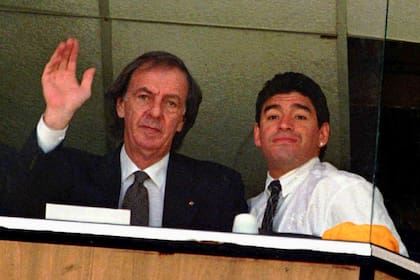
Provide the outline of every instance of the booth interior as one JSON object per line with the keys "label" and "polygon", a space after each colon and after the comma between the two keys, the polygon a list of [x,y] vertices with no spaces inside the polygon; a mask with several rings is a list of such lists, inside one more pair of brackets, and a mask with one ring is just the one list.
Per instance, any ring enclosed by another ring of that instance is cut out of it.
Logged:
{"label": "booth interior", "polygon": [[[127,63],[140,54],[152,50],[165,50],[175,54],[183,59],[200,85],[203,92],[203,101],[195,124],[185,139],[179,152],[195,158],[218,162],[238,170],[244,179],[246,199],[262,192],[267,172],[266,163],[260,151],[254,144],[253,133],[256,95],[263,85],[277,73],[290,71],[304,73],[318,82],[326,95],[331,115],[331,133],[324,159],[339,168],[359,174],[381,191],[388,211],[408,250],[410,260],[420,262],[420,198],[417,189],[420,185],[420,173],[418,169],[420,158],[420,35],[420,8],[415,1],[333,1],[329,0],[303,1],[195,1],[98,1],[29,1],[2,0],[0,4],[0,89],[1,95],[0,150],[0,184],[10,168],[5,159],[20,149],[40,118],[44,107],[40,78],[45,64],[58,43],[69,37],[79,38],[80,44],[78,74],[92,66],[96,68],[92,97],[75,116],[67,135],[65,145],[99,154],[112,150],[116,145],[107,135],[108,118],[104,109],[104,92]],[[1,186],[1,195],[7,193],[6,187]],[[375,198],[372,187],[372,203]]]}

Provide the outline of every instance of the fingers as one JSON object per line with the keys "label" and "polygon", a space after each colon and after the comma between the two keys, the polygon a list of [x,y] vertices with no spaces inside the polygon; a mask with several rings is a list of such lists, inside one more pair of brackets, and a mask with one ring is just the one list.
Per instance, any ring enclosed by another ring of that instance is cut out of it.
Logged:
{"label": "fingers", "polygon": [[78,49],[79,45],[78,40],[72,38],[68,38],[65,42],[60,42],[44,69],[43,76],[50,74],[58,70],[62,70],[65,71],[69,70],[75,72],[76,72],[77,63]]}
{"label": "fingers", "polygon": [[70,51],[68,58],[68,63],[66,68],[71,71],[74,72],[76,72],[77,64],[78,53],[79,47],[79,43],[77,39],[68,38],[72,41],[70,43],[69,41],[70,47],[69,51]]}
{"label": "fingers", "polygon": [[65,47],[65,43],[64,42],[60,42],[50,59],[46,65],[44,69],[43,75],[44,74],[48,74],[57,70],[59,65],[62,58],[62,53]]}
{"label": "fingers", "polygon": [[64,92],[78,90],[90,93],[94,75],[96,69],[90,68],[84,72],[81,83],[78,83],[76,75],[79,46],[78,40],[73,38],[69,38],[64,42],[60,42],[44,69],[42,77],[42,82],[44,90],[51,94],[58,91]]}
{"label": "fingers", "polygon": [[[64,70],[62,71],[70,70],[74,70],[75,72],[76,66],[76,62],[78,51],[78,42],[77,40],[72,38],[68,38],[61,53],[62,53],[62,56],[58,66],[58,70]],[[70,68],[71,66],[71,59],[73,59],[73,62],[72,67],[74,68]]]}

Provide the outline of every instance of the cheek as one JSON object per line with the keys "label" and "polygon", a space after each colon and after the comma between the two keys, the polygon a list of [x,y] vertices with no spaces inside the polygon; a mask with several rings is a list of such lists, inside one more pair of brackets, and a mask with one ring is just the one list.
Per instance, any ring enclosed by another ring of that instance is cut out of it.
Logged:
{"label": "cheek", "polygon": [[123,117],[127,120],[128,119],[132,121],[136,121],[140,119],[141,117],[146,115],[146,111],[138,108],[132,104],[127,103],[122,107],[121,111],[122,113],[120,117]]}
{"label": "cheek", "polygon": [[271,138],[278,132],[277,127],[276,125],[264,125],[266,126],[262,126],[260,130],[260,137],[261,141],[267,141]]}
{"label": "cheek", "polygon": [[309,145],[318,147],[320,139],[320,134],[318,130],[307,130],[305,135],[307,136],[304,139],[304,141]]}

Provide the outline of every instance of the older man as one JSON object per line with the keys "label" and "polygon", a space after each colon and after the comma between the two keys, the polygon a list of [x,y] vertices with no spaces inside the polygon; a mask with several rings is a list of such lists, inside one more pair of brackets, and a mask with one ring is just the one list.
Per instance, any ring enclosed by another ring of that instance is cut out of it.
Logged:
{"label": "older man", "polygon": [[106,95],[114,121],[112,126],[115,137],[122,136],[122,145],[105,156],[97,156],[80,151],[64,148],[61,142],[73,115],[91,95],[91,86],[95,70],[91,68],[84,72],[81,84],[75,77],[79,41],[71,38],[64,42],[60,43],[45,68],[42,78],[42,82],[46,108],[37,128],[37,132],[28,142],[23,151],[27,156],[26,164],[31,166],[31,190],[34,198],[31,206],[34,216],[43,217],[46,202],[131,209],[133,225],[224,231],[231,231],[235,214],[247,211],[247,207],[243,195],[243,184],[239,173],[220,164],[192,159],[175,152],[195,120],[201,100],[201,91],[181,59],[167,52],[151,52],[141,55],[125,67]]}

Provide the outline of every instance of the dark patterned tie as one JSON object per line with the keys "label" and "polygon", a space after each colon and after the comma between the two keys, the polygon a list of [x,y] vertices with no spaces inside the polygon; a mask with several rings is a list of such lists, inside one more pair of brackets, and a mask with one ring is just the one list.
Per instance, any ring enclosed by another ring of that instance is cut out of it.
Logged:
{"label": "dark patterned tie", "polygon": [[281,185],[279,181],[280,180],[273,180],[268,187],[271,193],[269,199],[268,199],[260,231],[262,233],[272,233],[273,231],[273,221],[276,211],[277,206],[279,199],[279,195],[281,191]]}
{"label": "dark patterned tie", "polygon": [[149,207],[148,192],[143,183],[143,182],[150,177],[144,172],[140,171],[137,171],[134,173],[135,177],[133,184],[127,189],[122,206],[123,209],[127,209],[131,210],[131,217],[130,224],[140,226],[149,226]]}

